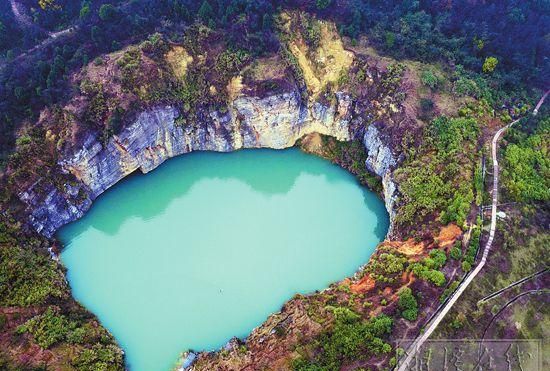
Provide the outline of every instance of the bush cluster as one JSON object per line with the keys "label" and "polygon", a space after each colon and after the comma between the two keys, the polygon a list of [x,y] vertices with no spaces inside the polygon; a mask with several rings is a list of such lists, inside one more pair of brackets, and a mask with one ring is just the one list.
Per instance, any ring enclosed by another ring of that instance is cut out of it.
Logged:
{"label": "bush cluster", "polygon": [[321,371],[338,370],[344,362],[348,361],[361,359],[367,356],[387,354],[391,351],[391,346],[382,339],[392,332],[393,320],[385,315],[380,315],[365,321],[359,315],[348,308],[343,307],[332,308],[334,314],[335,320],[331,329],[320,336],[318,340],[319,347],[317,355],[311,359],[307,359],[302,357],[293,362],[293,369],[296,371]]}
{"label": "bush cluster", "polygon": [[398,306],[401,312],[401,316],[409,321],[415,321],[418,316],[418,304],[416,299],[412,292],[412,291],[409,287],[405,287],[400,291],[398,295],[399,295]]}
{"label": "bush cluster", "polygon": [[438,269],[442,268],[445,264],[447,259],[446,255],[443,251],[436,249],[430,251],[429,257],[424,258],[421,262],[413,263],[409,265],[408,270],[412,271],[418,277],[434,284],[437,286],[443,286],[446,281],[445,275]]}

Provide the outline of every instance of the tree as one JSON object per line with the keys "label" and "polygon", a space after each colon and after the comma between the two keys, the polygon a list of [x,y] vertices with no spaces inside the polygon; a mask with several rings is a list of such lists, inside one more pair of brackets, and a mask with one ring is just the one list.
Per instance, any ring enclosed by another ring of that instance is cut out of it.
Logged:
{"label": "tree", "polygon": [[455,221],[461,227],[465,222],[466,218],[471,206],[470,205],[473,200],[473,193],[470,188],[465,195],[459,191],[455,192],[454,197],[443,214],[442,213],[441,221],[445,224]]}
{"label": "tree", "polygon": [[482,68],[483,72],[486,73],[492,73],[495,69],[498,63],[498,59],[494,57],[487,57],[484,62]]}
{"label": "tree", "polygon": [[434,71],[430,69],[425,69],[427,70],[422,71],[421,76],[420,76],[422,84],[428,87],[433,90],[437,88],[440,83],[439,78]]}
{"label": "tree", "polygon": [[57,81],[59,79],[62,77],[65,71],[65,64],[63,59],[61,55],[56,55],[54,59],[54,61],[51,67],[49,74],[47,78],[47,86],[48,88],[52,88]]}
{"label": "tree", "polygon": [[462,255],[461,248],[461,243],[462,242],[458,241],[456,242],[452,249],[451,247],[450,254],[451,258],[455,260],[459,260],[460,259]]}
{"label": "tree", "polygon": [[198,12],[198,16],[204,23],[208,24],[212,19],[214,15],[214,13],[213,9],[207,0],[204,0]]}
{"label": "tree", "polygon": [[39,0],[38,3],[41,9],[45,10],[49,8],[52,9],[59,8],[59,5],[56,4],[55,0]]}
{"label": "tree", "polygon": [[8,40],[9,39],[8,36],[7,30],[4,24],[0,21],[0,47],[3,47],[4,45]]}
{"label": "tree", "polygon": [[102,42],[103,36],[102,38],[102,33],[101,29],[97,26],[93,25],[91,29],[91,38],[93,42],[97,45],[98,45]]}
{"label": "tree", "polygon": [[432,269],[433,270],[428,270],[423,273],[423,277],[437,286],[441,286],[446,282],[444,274],[440,271]]}
{"label": "tree", "polygon": [[540,201],[544,202],[550,200],[550,157],[548,148],[550,148],[550,118],[543,118],[538,122],[527,123],[536,127],[533,134],[515,139],[516,143],[512,143],[506,147],[504,158],[503,171],[503,182],[506,190],[513,200],[524,202],[536,201]]}
{"label": "tree", "polygon": [[472,267],[470,263],[467,261],[463,261],[461,267],[464,272],[468,272],[470,271]]}
{"label": "tree", "polygon": [[84,18],[88,17],[91,11],[90,9],[90,5],[88,2],[84,2],[81,7],[79,15],[80,19],[84,19]]}
{"label": "tree", "polygon": [[474,37],[473,43],[476,48],[481,51],[484,47],[484,40],[476,37]]}
{"label": "tree", "polygon": [[322,10],[327,8],[331,4],[332,0],[316,0],[316,5],[319,10]]}
{"label": "tree", "polygon": [[385,34],[385,45],[387,49],[392,49],[395,43],[396,37],[395,33],[388,31]]}
{"label": "tree", "polygon": [[401,311],[401,316],[409,321],[416,321],[418,314],[418,304],[416,299],[412,292],[412,290],[408,287],[406,287],[400,291],[399,294],[398,306]]}
{"label": "tree", "polygon": [[103,4],[99,9],[99,15],[100,19],[107,22],[110,21],[114,19],[116,15],[116,8],[111,4],[106,3],[108,4]]}
{"label": "tree", "polygon": [[267,30],[271,29],[273,22],[272,14],[267,13],[263,15],[262,22],[262,28],[263,30]]}
{"label": "tree", "polygon": [[438,269],[444,266],[446,262],[446,255],[444,251],[438,249],[434,249],[430,251],[429,255],[432,260],[434,264],[434,266],[429,268],[433,268]]}

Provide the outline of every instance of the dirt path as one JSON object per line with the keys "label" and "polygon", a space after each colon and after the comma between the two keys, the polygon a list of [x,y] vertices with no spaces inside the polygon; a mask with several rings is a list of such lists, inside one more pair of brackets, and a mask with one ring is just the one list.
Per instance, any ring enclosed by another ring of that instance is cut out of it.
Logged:
{"label": "dirt path", "polygon": [[31,17],[27,13],[26,9],[22,4],[15,0],[9,0],[14,17],[16,21],[22,29],[33,30],[40,32],[48,36],[44,40],[27,51],[22,53],[16,57],[16,59],[23,57],[31,53],[40,48],[48,45],[56,39],[70,34],[77,30],[77,26],[72,26],[60,31],[54,32],[50,32],[42,28],[33,22]]}

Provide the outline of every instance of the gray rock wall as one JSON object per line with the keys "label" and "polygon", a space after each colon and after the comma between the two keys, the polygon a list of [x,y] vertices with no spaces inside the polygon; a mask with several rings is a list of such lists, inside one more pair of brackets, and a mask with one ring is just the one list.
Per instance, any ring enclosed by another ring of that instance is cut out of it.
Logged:
{"label": "gray rock wall", "polygon": [[[202,150],[226,152],[244,148],[269,148],[280,149],[293,146],[297,140],[307,134],[315,132],[332,136],[340,140],[351,140],[357,133],[351,133],[352,101],[346,94],[337,93],[337,104],[330,106],[314,103],[307,107],[303,105],[298,93],[292,92],[263,98],[244,96],[237,98],[226,113],[212,112],[207,120],[184,126],[177,125],[178,110],[172,106],[160,107],[142,112],[135,121],[109,140],[104,146],[97,136],[91,135],[68,156],[59,162],[62,172],[74,174],[78,184],[66,184],[62,186],[39,182],[19,195],[21,200],[28,205],[30,224],[40,233],[50,238],[58,228],[81,217],[90,207],[94,199],[121,179],[138,169],[145,173],[154,169],[167,159],[188,152]],[[395,214],[393,210],[396,188],[391,178],[391,170],[396,163],[389,147],[385,145],[379,130],[372,125],[366,130],[363,141],[368,152],[367,168],[382,177],[386,205],[391,219]]]}
{"label": "gray rock wall", "polygon": [[397,161],[391,149],[387,144],[389,141],[385,140],[380,129],[377,128],[377,122],[368,126],[363,137],[363,143],[367,151],[367,159],[365,164],[368,170],[381,177],[383,189],[385,205],[390,217],[390,227],[388,232],[388,236],[392,235],[396,211],[395,206],[397,198],[397,187],[393,179],[392,172],[397,164]]}

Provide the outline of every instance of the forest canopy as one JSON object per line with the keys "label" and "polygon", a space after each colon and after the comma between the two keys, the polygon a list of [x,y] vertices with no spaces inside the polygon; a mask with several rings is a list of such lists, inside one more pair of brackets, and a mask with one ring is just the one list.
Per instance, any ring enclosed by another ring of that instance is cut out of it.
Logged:
{"label": "forest canopy", "polygon": [[[228,48],[256,56],[276,51],[280,48],[273,20],[281,9],[300,9],[320,17],[335,21],[341,34],[354,40],[365,36],[381,52],[398,59],[407,58],[432,62],[440,60],[483,76],[494,90],[500,91],[498,104],[506,103],[510,92],[532,95],[532,87],[544,87],[550,79],[549,64],[550,46],[546,33],[550,25],[550,2],[537,0],[523,1],[512,0],[474,1],[469,0],[435,1],[285,0],[80,0],[19,0],[24,8],[30,10],[25,19],[18,19],[11,10],[10,2],[4,0],[0,5],[0,118],[2,134],[0,141],[0,165],[13,148],[15,141],[14,132],[24,119],[35,120],[40,108],[61,102],[70,94],[69,75],[100,55],[117,50],[133,41],[143,39],[158,30],[176,39],[183,29],[198,21],[212,29],[222,29]],[[53,32],[76,31],[62,43],[48,43]],[[38,45],[31,54],[24,52]]]}

